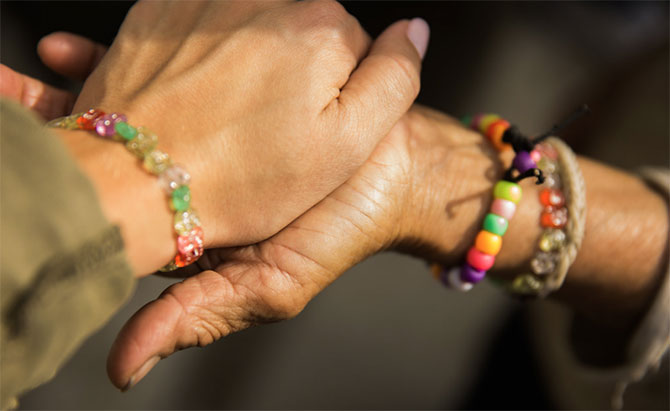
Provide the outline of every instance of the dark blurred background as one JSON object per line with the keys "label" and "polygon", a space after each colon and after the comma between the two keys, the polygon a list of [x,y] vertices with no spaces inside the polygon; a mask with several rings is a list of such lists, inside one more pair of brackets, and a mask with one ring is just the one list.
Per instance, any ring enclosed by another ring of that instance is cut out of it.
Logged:
{"label": "dark blurred background", "polygon": [[[528,343],[527,308],[487,283],[466,294],[451,293],[436,284],[421,261],[391,253],[374,257],[354,268],[314,300],[299,317],[288,322],[251,329],[228,337],[206,348],[185,350],[160,363],[139,385],[123,395],[110,386],[105,373],[105,356],[118,329],[137,308],[157,296],[170,282],[161,278],[143,279],[130,303],[84,345],[52,381],[21,398],[21,409],[282,409],[286,408],[341,409],[556,409]],[[546,130],[584,101],[591,106],[592,114],[561,134],[580,153],[631,171],[643,165],[670,166],[669,99],[669,2],[344,2],[345,6],[374,37],[397,18],[424,17],[433,30],[423,69],[420,102],[457,116],[481,111],[499,113],[531,135]],[[34,52],[40,37],[57,30],[71,31],[110,45],[132,2],[4,2],[0,2],[1,26],[0,61],[16,70],[72,90],[81,87],[48,71]]]}

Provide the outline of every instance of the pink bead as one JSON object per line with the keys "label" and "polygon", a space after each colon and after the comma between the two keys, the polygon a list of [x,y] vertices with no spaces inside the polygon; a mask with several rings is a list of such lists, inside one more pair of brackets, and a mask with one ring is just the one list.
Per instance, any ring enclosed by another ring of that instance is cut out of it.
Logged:
{"label": "pink bead", "polygon": [[491,206],[491,213],[495,214],[504,218],[509,221],[511,220],[515,213],[516,208],[516,204],[510,201],[498,198],[494,200]]}
{"label": "pink bead", "polygon": [[474,268],[481,271],[486,271],[490,269],[493,265],[496,257],[481,252],[474,247],[472,247],[468,252],[466,260],[468,264]]}
{"label": "pink bead", "polygon": [[127,119],[125,115],[122,114],[112,113],[110,114],[106,114],[98,118],[95,122],[95,130],[97,134],[103,137],[109,137],[113,136],[116,132],[114,127],[116,123],[121,121],[125,122]]}
{"label": "pink bead", "polygon": [[540,152],[536,149],[535,149],[530,152],[530,154],[531,160],[536,163],[537,163],[541,160],[542,156]]}

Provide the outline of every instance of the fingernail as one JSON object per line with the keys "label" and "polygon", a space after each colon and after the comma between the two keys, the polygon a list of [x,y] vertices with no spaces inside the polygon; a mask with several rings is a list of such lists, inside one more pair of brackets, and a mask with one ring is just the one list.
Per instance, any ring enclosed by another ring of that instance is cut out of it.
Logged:
{"label": "fingernail", "polygon": [[421,58],[423,59],[424,55],[425,55],[430,35],[430,29],[428,23],[424,19],[420,18],[413,18],[409,23],[407,30],[407,35],[409,39],[415,47]]}
{"label": "fingernail", "polygon": [[122,393],[130,389],[134,386],[160,361],[160,356],[153,356],[142,365],[131,377],[127,383],[122,390]]}

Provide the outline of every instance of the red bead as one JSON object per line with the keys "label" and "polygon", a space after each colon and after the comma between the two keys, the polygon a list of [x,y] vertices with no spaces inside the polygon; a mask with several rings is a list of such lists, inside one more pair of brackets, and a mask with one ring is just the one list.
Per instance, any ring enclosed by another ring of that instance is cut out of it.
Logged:
{"label": "red bead", "polygon": [[568,220],[568,210],[565,208],[556,209],[552,207],[546,207],[541,216],[541,225],[546,228],[563,228]]}
{"label": "red bead", "polygon": [[493,265],[495,260],[495,256],[483,253],[475,248],[476,247],[471,247],[467,254],[466,260],[468,264],[478,270],[482,271],[486,271],[490,269]]}
{"label": "red bead", "polygon": [[565,199],[561,191],[556,189],[546,188],[541,191],[540,196],[540,201],[544,206],[558,208],[562,207],[565,203]]}
{"label": "red bead", "polygon": [[101,111],[93,109],[89,109],[89,110],[77,119],[76,121],[80,128],[84,130],[94,130],[96,121],[101,116],[105,115],[105,113]]}
{"label": "red bead", "polygon": [[178,236],[177,240],[178,252],[174,262],[177,267],[183,267],[196,261],[204,253],[204,237],[202,227],[195,227],[192,231],[187,234]]}

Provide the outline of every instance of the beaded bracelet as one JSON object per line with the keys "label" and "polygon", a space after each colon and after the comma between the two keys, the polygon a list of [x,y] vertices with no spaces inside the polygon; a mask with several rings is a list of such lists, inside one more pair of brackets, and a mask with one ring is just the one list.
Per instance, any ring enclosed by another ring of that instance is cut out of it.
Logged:
{"label": "beaded bracelet", "polygon": [[539,200],[543,207],[540,217],[540,221],[543,231],[537,244],[537,250],[530,263],[531,272],[518,275],[509,283],[504,284],[509,291],[522,297],[545,297],[561,287],[580,246],[584,235],[586,211],[585,184],[572,150],[559,139],[552,138],[537,147],[543,157],[537,164],[546,176],[546,187],[539,193]]}
{"label": "beaded bracelet", "polygon": [[[473,117],[465,117],[462,121],[465,125],[484,134],[499,152],[513,148],[516,154],[511,165],[506,171],[503,178],[495,184],[493,192],[494,200],[473,245],[467,253],[466,260],[461,266],[447,269],[438,264],[432,264],[431,269],[434,276],[447,286],[462,291],[468,291],[477,283],[485,278],[486,273],[493,265],[502,245],[502,238],[515,211],[522,194],[521,187],[516,183],[528,177],[536,177],[536,184],[543,184],[545,177],[537,162],[542,160],[542,154],[535,146],[588,111],[588,107],[583,106],[564,121],[547,132],[531,140],[520,133],[518,129],[507,121],[494,114],[480,114]],[[573,259],[580,244],[572,242],[576,246],[571,260],[565,267],[565,273]],[[557,213],[552,210],[544,219],[553,219]],[[548,201],[554,201],[552,196]],[[556,180],[556,176],[550,176]]]}
{"label": "beaded bracelet", "polygon": [[189,186],[190,176],[183,167],[173,164],[168,154],[157,149],[158,139],[156,135],[145,127],[134,127],[127,123],[126,115],[115,113],[107,114],[101,110],[91,109],[86,112],[74,114],[56,119],[49,122],[45,126],[73,130],[83,130],[92,131],[101,137],[125,143],[126,148],[143,162],[143,167],[150,173],[157,176],[161,186],[169,197],[168,201],[170,208],[174,213],[174,222],[173,226],[177,235],[177,254],[172,261],[160,269],[160,271],[171,271],[188,265],[196,261],[203,253],[204,236],[200,221],[195,210],[190,207],[191,195]]}

